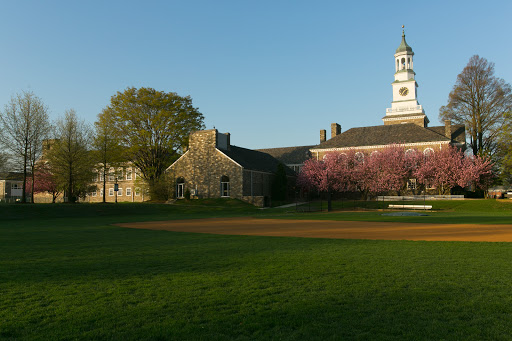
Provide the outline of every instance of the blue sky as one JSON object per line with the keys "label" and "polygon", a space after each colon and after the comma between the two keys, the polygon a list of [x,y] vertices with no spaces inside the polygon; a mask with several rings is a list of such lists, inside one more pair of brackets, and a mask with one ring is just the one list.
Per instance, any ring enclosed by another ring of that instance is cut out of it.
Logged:
{"label": "blue sky", "polygon": [[512,1],[414,1],[408,2],[354,1],[114,1],[0,1],[0,109],[8,102],[11,96],[23,90],[31,90],[49,106],[53,120],[72,107],[85,121],[93,123],[101,109],[108,105],[112,95],[129,87],[149,87],[190,97],[205,117],[205,127],[231,133],[232,144],[249,148],[262,148],[318,144],[320,128],[329,130],[331,122],[338,122],[344,130],[358,126],[381,125],[383,117],[392,100],[391,84],[394,72],[394,52],[401,40],[401,25],[405,25],[407,42],[415,52],[414,67],[418,84],[418,97],[433,125],[439,125],[438,108],[445,104],[457,77],[474,53],[496,64],[496,75],[512,83],[512,31],[510,23]]}

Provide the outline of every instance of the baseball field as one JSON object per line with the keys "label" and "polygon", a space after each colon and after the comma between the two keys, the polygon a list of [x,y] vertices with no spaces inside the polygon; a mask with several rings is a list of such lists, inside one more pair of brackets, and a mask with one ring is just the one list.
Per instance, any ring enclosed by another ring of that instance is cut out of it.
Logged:
{"label": "baseball field", "polygon": [[352,207],[332,213],[296,213],[293,208],[260,210],[236,201],[184,202],[177,205],[152,204],[0,205],[0,340],[7,340],[204,340],[269,340],[350,340],[354,339],[397,340],[460,340],[509,339],[512,334],[512,204],[507,201],[469,200],[457,202],[431,202],[435,210],[424,216],[385,216],[383,210],[359,211]]}

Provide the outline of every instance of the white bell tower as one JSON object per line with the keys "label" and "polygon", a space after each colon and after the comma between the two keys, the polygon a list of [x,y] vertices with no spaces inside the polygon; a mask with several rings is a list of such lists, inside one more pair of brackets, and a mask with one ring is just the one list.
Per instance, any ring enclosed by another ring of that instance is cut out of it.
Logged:
{"label": "white bell tower", "polygon": [[404,30],[403,29],[402,40],[394,55],[395,63],[395,72],[394,76],[395,80],[392,84],[393,94],[393,100],[391,104],[391,108],[386,109],[386,114],[383,120],[385,125],[407,123],[414,123],[423,127],[426,127],[429,121],[425,114],[423,109],[417,100],[417,89],[418,85],[415,79],[415,73],[413,70],[413,59],[414,53],[411,47],[406,43]]}

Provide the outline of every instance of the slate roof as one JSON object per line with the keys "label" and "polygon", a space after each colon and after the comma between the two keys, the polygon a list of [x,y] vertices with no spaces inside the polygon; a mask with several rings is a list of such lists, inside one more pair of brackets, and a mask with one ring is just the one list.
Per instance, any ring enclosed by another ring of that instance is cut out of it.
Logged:
{"label": "slate roof", "polygon": [[[444,136],[444,126],[438,127],[424,128],[412,123],[405,124],[387,125],[364,127],[352,128],[312,148],[313,149],[343,148],[381,145],[386,145],[395,143],[400,144],[430,142],[445,142],[451,140]],[[456,126],[459,129],[458,125],[452,127],[452,131]]]}
{"label": "slate roof", "polygon": [[307,159],[311,158],[311,154],[309,150],[315,146],[297,146],[295,147],[269,148],[270,149],[258,149],[257,151],[269,154],[284,164],[303,164]]}
{"label": "slate roof", "polygon": [[[246,169],[251,170],[271,173],[275,173],[279,164],[281,162],[272,156],[266,153],[260,151],[243,148],[231,145],[229,150],[219,148],[223,153]],[[294,175],[293,171],[287,167],[285,167],[287,174]]]}
{"label": "slate roof", "polygon": [[[465,126],[463,125],[451,125],[451,129],[452,139],[457,142],[460,143],[465,143],[466,141],[465,130]],[[443,126],[438,126],[434,127],[428,127],[425,129],[429,129],[435,132],[444,136],[445,127]]]}

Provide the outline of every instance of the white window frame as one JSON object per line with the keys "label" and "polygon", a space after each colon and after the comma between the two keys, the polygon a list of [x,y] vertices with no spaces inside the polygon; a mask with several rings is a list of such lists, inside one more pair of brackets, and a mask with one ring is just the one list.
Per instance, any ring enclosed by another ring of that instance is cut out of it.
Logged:
{"label": "white window frame", "polygon": [[132,180],[132,169],[133,168],[130,167],[126,168],[126,180]]}
{"label": "white window frame", "polygon": [[108,181],[115,181],[115,170],[112,166],[109,170],[108,179]]}
{"label": "white window frame", "polygon": [[184,186],[186,184],[182,183],[177,183],[176,192],[176,197],[181,199],[184,198],[185,189]]}
{"label": "white window frame", "polygon": [[229,181],[227,182],[221,182],[221,197],[230,197],[230,183]]}
{"label": "white window frame", "polygon": [[123,179],[123,169],[122,167],[118,167],[116,175],[118,181],[124,180]]}
{"label": "white window frame", "polygon": [[136,187],[135,190],[135,196],[140,196],[141,189],[138,187]]}
{"label": "white window frame", "polygon": [[92,194],[93,197],[96,197],[97,195],[97,191],[93,191]]}
{"label": "white window frame", "polygon": [[415,179],[408,179],[407,184],[407,189],[410,190],[416,190],[417,188],[417,180]]}
{"label": "white window frame", "polygon": [[123,189],[120,187],[118,187],[118,191],[117,196],[120,197],[118,196],[123,196]]}
{"label": "white window frame", "polygon": [[109,196],[114,196],[114,188],[112,187],[113,188],[109,188]]}
{"label": "white window frame", "polygon": [[132,188],[128,187],[126,189],[126,196],[131,196],[132,194],[131,189]]}

